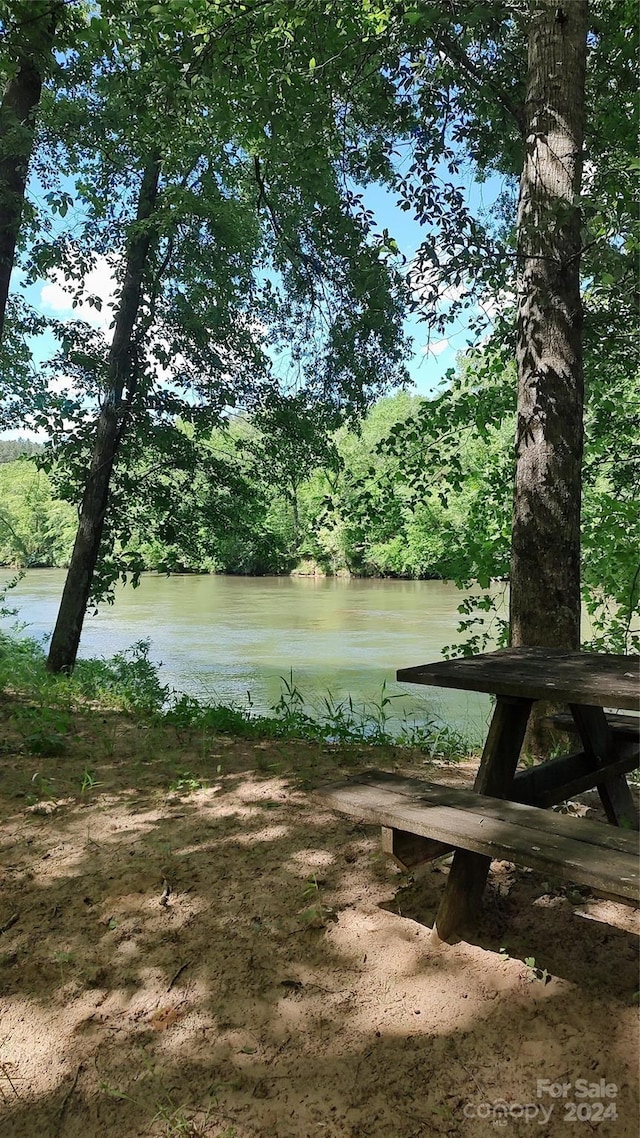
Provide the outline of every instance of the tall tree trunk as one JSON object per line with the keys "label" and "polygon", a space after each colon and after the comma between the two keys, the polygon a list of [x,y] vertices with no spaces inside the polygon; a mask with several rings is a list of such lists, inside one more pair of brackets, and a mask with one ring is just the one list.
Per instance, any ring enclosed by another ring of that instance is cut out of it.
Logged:
{"label": "tall tree trunk", "polygon": [[588,0],[566,0],[561,7],[553,0],[532,0],[529,42],[525,154],[520,189],[518,221],[519,272],[517,342],[518,388],[517,462],[513,522],[510,619],[512,644],[578,648],[580,641],[580,517],[583,416],[582,313],[579,279],[581,241],[579,208],[574,204],[581,186]]}
{"label": "tall tree trunk", "polygon": [[46,0],[32,0],[29,4],[22,4],[23,20],[14,12],[17,26],[13,33],[13,41],[6,50],[9,57],[13,56],[16,69],[6,85],[0,106],[0,339],[2,338],[9,287],[23,207],[28,168],[34,146],[36,113],[40,98],[43,79],[50,57],[57,22],[63,9],[63,4]]}
{"label": "tall tree trunk", "polygon": [[[111,474],[125,426],[126,409],[134,394],[136,369],[132,338],[141,298],[143,280],[153,236],[151,225],[137,225],[128,247],[125,274],[108,361],[108,388],[99,413],[92,459],[79,515],[79,524],[46,666],[55,673],[73,668],[76,660],[83,624],[99,553],[108,501]],[[161,165],[160,156],[156,154],[150,159],[144,172],[138,202],[136,223],[144,223],[151,219],[156,206]]]}

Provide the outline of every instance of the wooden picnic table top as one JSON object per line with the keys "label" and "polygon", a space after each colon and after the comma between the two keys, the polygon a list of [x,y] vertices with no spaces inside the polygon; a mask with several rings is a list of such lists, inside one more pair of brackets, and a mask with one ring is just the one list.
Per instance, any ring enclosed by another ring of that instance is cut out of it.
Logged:
{"label": "wooden picnic table top", "polygon": [[517,647],[483,654],[399,669],[397,673],[397,681],[475,691],[498,695],[636,711],[640,709],[640,657],[582,652],[540,647]]}

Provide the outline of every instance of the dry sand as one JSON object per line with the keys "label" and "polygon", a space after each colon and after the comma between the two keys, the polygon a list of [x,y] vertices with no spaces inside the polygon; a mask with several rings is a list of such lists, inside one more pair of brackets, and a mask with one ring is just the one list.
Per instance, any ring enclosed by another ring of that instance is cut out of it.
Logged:
{"label": "dry sand", "polygon": [[103,717],[98,735],[89,719],[77,717],[68,754],[54,760],[17,753],[11,737],[11,709],[5,707],[6,742],[0,761],[0,1135],[4,1138],[128,1138],[145,1135],[224,1138],[426,1138],[431,1135],[610,1135],[637,1138],[637,911],[563,887],[506,864],[494,864],[480,931],[474,943],[440,945],[429,930],[446,877],[446,866],[432,866],[414,881],[384,859],[375,830],[333,813],[313,799],[313,786],[346,770],[376,764],[463,785],[473,779],[473,764],[435,769],[391,751],[376,755],[285,744],[198,738],[139,727],[118,716]]}

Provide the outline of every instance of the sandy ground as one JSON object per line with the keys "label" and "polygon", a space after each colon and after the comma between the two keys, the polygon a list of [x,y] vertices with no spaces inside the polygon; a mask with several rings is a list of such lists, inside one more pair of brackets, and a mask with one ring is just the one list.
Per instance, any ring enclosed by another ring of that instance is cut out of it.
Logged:
{"label": "sandy ground", "polygon": [[0,1133],[3,1138],[125,1138],[140,1135],[282,1138],[424,1138],[430,1135],[608,1135],[625,1138],[637,1135],[637,912],[504,864],[494,864],[481,929],[474,943],[439,945],[429,930],[448,869],[433,866],[415,881],[385,860],[375,831],[321,807],[312,792],[322,781],[365,765],[396,767],[459,784],[471,780],[473,765],[435,769],[401,755],[319,750],[313,746],[197,738],[138,727],[117,716],[101,718],[101,733],[78,717],[67,754],[46,760],[20,751],[11,731],[12,709],[4,707],[5,741],[0,761],[0,838],[3,885],[0,897]]}

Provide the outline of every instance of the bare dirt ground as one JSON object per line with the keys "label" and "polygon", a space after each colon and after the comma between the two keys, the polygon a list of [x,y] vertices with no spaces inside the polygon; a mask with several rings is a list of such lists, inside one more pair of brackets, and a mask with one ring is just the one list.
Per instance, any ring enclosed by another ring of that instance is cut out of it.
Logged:
{"label": "bare dirt ground", "polygon": [[313,787],[342,772],[372,765],[403,769],[459,784],[470,781],[474,766],[430,768],[401,754],[330,750],[302,744],[204,738],[136,725],[120,716],[77,717],[67,753],[53,759],[18,753],[11,732],[11,707],[4,706],[5,741],[0,759],[0,840],[3,882],[0,898],[0,1133],[3,1138],[129,1138],[133,1136],[244,1138],[425,1138],[430,1135],[600,1134],[626,1138],[637,1135],[637,912],[549,882],[507,865],[494,865],[481,929],[475,943],[441,946],[428,931],[448,870],[434,866],[415,882],[383,859],[375,830],[332,813],[313,799]]}

